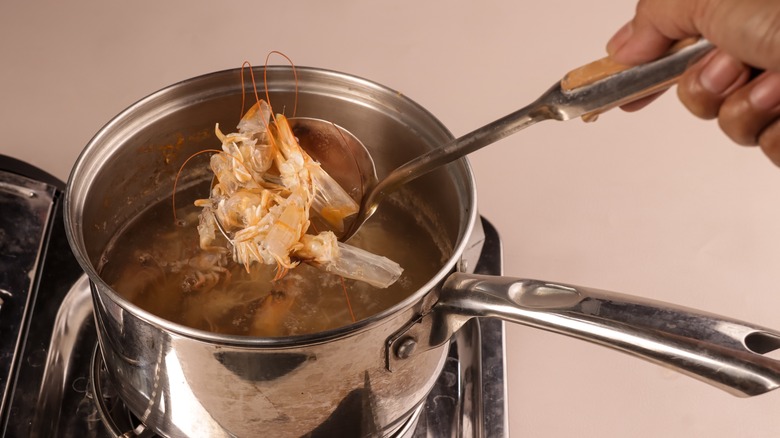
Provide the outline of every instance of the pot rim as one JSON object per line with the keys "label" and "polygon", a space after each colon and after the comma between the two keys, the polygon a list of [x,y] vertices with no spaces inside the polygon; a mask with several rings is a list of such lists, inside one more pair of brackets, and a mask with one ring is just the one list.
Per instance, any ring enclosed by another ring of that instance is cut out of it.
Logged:
{"label": "pot rim", "polygon": [[[253,347],[295,347],[322,343],[362,332],[413,306],[435,290],[436,286],[452,273],[466,248],[477,219],[477,193],[474,175],[467,157],[457,160],[452,164],[460,164],[467,177],[465,183],[470,200],[467,220],[461,227],[458,240],[451,255],[436,274],[418,289],[396,304],[376,314],[344,326],[320,332],[301,335],[269,338],[221,334],[193,328],[169,321],[139,307],[120,295],[104,282],[90,261],[84,246],[83,235],[80,222],[72,218],[72,210],[78,207],[74,199],[74,187],[87,161],[95,155],[99,156],[103,137],[115,126],[119,125],[146,105],[177,88],[212,77],[238,73],[242,68],[231,68],[195,76],[164,87],[140,99],[109,120],[90,140],[79,155],[70,173],[64,197],[65,223],[67,237],[72,251],[78,262],[89,278],[93,296],[102,292],[121,307],[154,326],[191,339],[227,345]],[[452,140],[453,135],[434,115],[416,102],[396,90],[358,76],[322,68],[295,65],[296,72],[306,72],[345,79],[378,91],[402,97],[408,104],[427,117]],[[292,71],[293,67],[285,65],[253,66],[255,71]],[[97,283],[103,286],[98,292]]]}

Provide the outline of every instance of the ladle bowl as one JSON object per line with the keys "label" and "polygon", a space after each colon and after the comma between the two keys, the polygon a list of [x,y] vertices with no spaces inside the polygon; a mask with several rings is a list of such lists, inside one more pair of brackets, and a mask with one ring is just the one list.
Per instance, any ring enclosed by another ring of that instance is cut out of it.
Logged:
{"label": "ladle bowl", "polygon": [[369,152],[360,140],[348,130],[331,122],[322,119],[302,117],[288,118],[292,130],[302,148],[327,171],[356,202],[360,203],[372,187],[377,184],[377,176],[374,162]]}

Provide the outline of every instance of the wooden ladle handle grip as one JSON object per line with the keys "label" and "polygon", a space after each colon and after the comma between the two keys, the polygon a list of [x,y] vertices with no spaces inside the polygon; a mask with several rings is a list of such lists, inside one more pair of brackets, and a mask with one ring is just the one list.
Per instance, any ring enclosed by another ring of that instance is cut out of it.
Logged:
{"label": "wooden ladle handle grip", "polygon": [[[618,64],[608,57],[600,59],[573,70],[566,74],[561,82],[561,88],[565,91],[572,91],[578,88],[589,85],[634,67],[628,65]],[[691,38],[679,41],[673,45],[663,58],[675,53],[686,47],[695,43],[700,40],[697,38]],[[659,90],[651,90],[648,95]],[[636,96],[638,98],[645,96]]]}

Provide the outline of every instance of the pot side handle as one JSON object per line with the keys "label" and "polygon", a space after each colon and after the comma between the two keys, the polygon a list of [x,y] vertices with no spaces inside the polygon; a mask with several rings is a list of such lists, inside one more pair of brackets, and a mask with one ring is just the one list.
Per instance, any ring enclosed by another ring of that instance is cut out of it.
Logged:
{"label": "pot side handle", "polygon": [[576,286],[515,278],[454,273],[445,282],[439,301],[434,307],[430,342],[447,339],[471,317],[497,317],[507,321],[531,326],[581,339],[615,349],[683,373],[738,396],[749,397],[770,391],[780,386],[780,361],[763,355],[780,347],[780,332],[711,314],[670,304],[627,295]]}

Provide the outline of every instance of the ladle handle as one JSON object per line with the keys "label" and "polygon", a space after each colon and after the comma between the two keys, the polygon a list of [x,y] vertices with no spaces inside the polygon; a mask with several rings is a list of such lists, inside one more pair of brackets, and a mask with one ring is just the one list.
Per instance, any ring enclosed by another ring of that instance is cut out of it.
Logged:
{"label": "ladle handle", "polygon": [[373,214],[377,206],[387,195],[403,185],[437,168],[502,139],[540,121],[550,119],[565,120],[580,117],[587,121],[595,119],[598,114],[612,108],[668,88],[691,63],[714,47],[706,39],[684,41],[676,45],[672,52],[657,60],[637,66],[623,66],[606,59],[599,60],[571,72],[536,101],[529,105],[412,159],[394,170],[376,185],[363,199],[360,211],[351,228],[342,238],[346,241]]}
{"label": "ladle handle", "polygon": [[[632,68],[632,66],[617,63],[609,57],[604,57],[573,70],[566,74],[561,82],[561,88],[565,91],[573,91],[574,89],[589,85],[618,73]],[[665,56],[679,52],[683,48],[690,46],[700,41],[700,38],[691,38],[679,41],[672,46]]]}
{"label": "ladle handle", "polygon": [[[561,92],[568,96],[573,96],[581,92],[593,94],[589,87],[603,80],[605,85],[597,92],[610,100],[608,104],[580,116],[585,121],[595,120],[598,115],[617,106],[633,102],[665,90],[677,83],[680,76],[688,67],[714,48],[708,40],[700,38],[690,38],[676,42],[660,59],[634,66],[620,64],[607,57],[597,60],[573,70],[566,74],[560,83]],[[609,98],[612,93],[619,97]]]}
{"label": "ladle handle", "polygon": [[436,168],[462,157],[508,136],[539,121],[554,118],[565,120],[568,116],[551,114],[556,112],[567,113],[567,107],[596,105],[594,110],[581,116],[586,120],[594,118],[598,114],[619,105],[634,101],[662,90],[674,84],[685,69],[715,46],[705,39],[688,39],[678,42],[663,58],[637,66],[627,66],[616,63],[608,58],[601,59],[571,71],[549,92],[534,103],[464,135],[450,142],[413,159],[397,168],[378,184],[372,194],[377,201],[400,186]]}
{"label": "ladle handle", "polygon": [[[762,355],[780,347],[780,332],[706,313],[661,302],[620,294],[575,286],[522,279],[454,273],[445,282],[439,301],[433,310],[449,317],[440,318],[433,334],[454,331],[471,317],[494,317],[559,333],[603,345],[650,361],[686,374],[739,396],[754,396],[780,387],[780,361]],[[442,320],[451,326],[442,328]]]}

